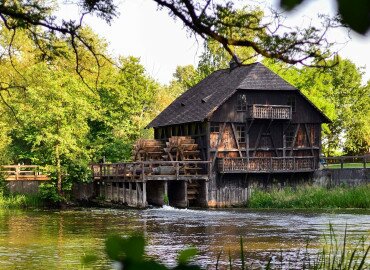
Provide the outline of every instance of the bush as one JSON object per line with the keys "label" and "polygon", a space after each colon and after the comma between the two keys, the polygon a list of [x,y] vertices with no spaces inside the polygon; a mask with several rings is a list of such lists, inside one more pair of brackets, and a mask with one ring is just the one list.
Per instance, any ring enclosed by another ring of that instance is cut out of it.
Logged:
{"label": "bush", "polygon": [[42,183],[39,187],[39,197],[43,200],[48,203],[54,204],[58,204],[63,201],[63,197],[58,194],[57,188],[55,183]]}

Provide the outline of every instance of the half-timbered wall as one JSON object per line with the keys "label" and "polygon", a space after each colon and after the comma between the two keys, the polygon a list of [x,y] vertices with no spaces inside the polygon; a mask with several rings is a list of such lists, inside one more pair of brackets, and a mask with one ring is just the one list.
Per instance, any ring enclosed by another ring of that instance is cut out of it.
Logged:
{"label": "half-timbered wall", "polygon": [[246,93],[246,100],[248,105],[254,104],[277,105],[288,105],[291,100],[295,101],[295,110],[293,113],[291,123],[321,123],[325,121],[320,114],[309,103],[305,98],[296,91],[258,90],[240,90],[231,97],[214,112],[211,118],[211,121],[218,122],[246,122],[246,111],[237,111],[237,98],[238,94]]}
{"label": "half-timbered wall", "polygon": [[[319,157],[320,151],[320,139],[322,116],[311,106],[307,100],[298,93],[294,91],[242,91],[240,90],[217,109],[211,117],[210,128],[210,157],[212,161],[217,157],[287,157],[294,156],[298,157],[311,156]],[[248,107],[254,104],[273,105],[281,105],[293,107],[291,119],[251,119],[248,115]],[[241,106],[238,97],[241,94],[246,94],[247,109],[243,111],[240,110]]]}

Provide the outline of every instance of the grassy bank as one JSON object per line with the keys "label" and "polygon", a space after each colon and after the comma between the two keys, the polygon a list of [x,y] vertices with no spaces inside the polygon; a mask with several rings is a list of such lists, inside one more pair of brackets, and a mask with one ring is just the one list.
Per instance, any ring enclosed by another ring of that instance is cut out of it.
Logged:
{"label": "grassy bank", "polygon": [[364,185],[362,186],[354,187],[350,188],[340,187],[329,189],[321,187],[311,186],[305,186],[294,188],[288,187],[281,189],[275,189],[268,191],[254,190],[248,203],[248,207],[253,208],[370,208],[370,185]]}
{"label": "grassy bank", "polygon": [[41,198],[37,195],[33,195],[15,194],[7,195],[0,193],[0,208],[5,209],[9,209],[30,208],[34,208],[41,207],[43,206],[43,202]]}

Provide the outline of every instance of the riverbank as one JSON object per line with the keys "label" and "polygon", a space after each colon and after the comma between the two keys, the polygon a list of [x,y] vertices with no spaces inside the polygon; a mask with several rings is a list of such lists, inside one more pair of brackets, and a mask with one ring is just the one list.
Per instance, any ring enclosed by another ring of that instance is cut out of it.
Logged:
{"label": "riverbank", "polygon": [[337,187],[329,189],[317,186],[302,186],[294,188],[290,187],[279,189],[273,189],[268,191],[258,190],[254,190],[250,199],[246,205],[250,208],[272,208],[287,209],[292,208],[311,209],[344,208],[342,209],[353,208],[370,209],[370,184],[365,185],[354,187]]}
{"label": "riverbank", "polygon": [[12,194],[6,195],[2,193],[0,193],[0,209],[14,209],[35,208],[40,208],[44,206],[44,201],[38,195],[24,194]]}

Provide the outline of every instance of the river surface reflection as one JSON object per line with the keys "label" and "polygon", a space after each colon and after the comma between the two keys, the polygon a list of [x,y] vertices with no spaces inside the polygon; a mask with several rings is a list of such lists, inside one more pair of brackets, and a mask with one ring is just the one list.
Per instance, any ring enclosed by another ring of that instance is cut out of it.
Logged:
{"label": "river surface reflection", "polygon": [[106,269],[111,267],[104,254],[104,241],[107,235],[114,232],[124,235],[136,232],[140,232],[144,234],[148,241],[147,253],[168,265],[173,265],[178,251],[188,246],[196,246],[200,252],[195,261],[205,268],[213,269],[218,254],[222,250],[221,264],[227,264],[228,251],[238,264],[239,244],[240,235],[243,237],[246,247],[248,260],[258,265],[260,261],[270,257],[276,258],[282,254],[285,260],[295,256],[298,250],[304,250],[308,240],[310,244],[310,252],[320,246],[323,234],[328,232],[329,222],[333,225],[338,234],[342,234],[347,223],[348,232],[351,236],[358,239],[360,235],[370,235],[370,217],[369,212],[360,212],[330,213],[306,211],[258,211],[239,209],[217,210],[181,210],[168,207],[143,210],[86,209],[59,211],[12,211],[0,210],[0,269],[82,269],[81,258],[84,254],[97,254],[101,259],[94,265],[94,269]]}

